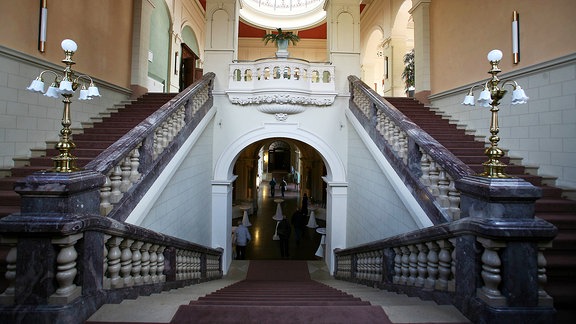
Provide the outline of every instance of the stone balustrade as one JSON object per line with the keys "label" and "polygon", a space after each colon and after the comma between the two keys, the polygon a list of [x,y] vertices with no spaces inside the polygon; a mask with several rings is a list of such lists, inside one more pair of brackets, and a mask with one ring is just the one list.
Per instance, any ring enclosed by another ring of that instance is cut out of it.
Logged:
{"label": "stone balustrade", "polygon": [[[490,313],[496,309],[518,319],[522,316],[532,316],[527,307],[535,307],[539,311],[550,312],[552,308],[552,300],[542,287],[546,282],[546,262],[542,253],[554,237],[555,229],[552,225],[541,220],[497,220],[465,218],[448,224],[440,225],[355,247],[334,251],[336,264],[334,275],[337,279],[346,280],[384,289],[435,300],[440,303],[450,303],[460,308],[463,313],[472,319],[479,315],[485,319],[495,315]],[[517,251],[517,244],[526,244],[524,252]],[[522,291],[522,297],[518,297],[518,291]],[[517,258],[510,254],[523,255]],[[518,258],[527,258],[521,263]]]}
{"label": "stone balustrade", "polygon": [[289,114],[299,113],[311,106],[322,107],[332,105],[336,97],[335,82],[335,67],[327,63],[311,63],[304,60],[292,59],[264,59],[255,61],[230,63],[229,85],[226,92],[230,101],[235,104],[256,107],[259,111],[272,114],[282,113]]}
{"label": "stone balustrade", "polygon": [[455,180],[475,173],[449,151],[393,107],[356,77],[349,77],[351,93],[350,108],[352,112],[365,128],[369,135],[387,158],[394,166],[406,184],[410,187],[415,196],[426,196],[430,199],[417,199],[431,217],[432,221],[436,224],[459,219],[461,214],[460,207],[460,193],[455,186]]}
{"label": "stone balustrade", "polygon": [[[121,205],[120,201],[131,201],[129,197],[124,197],[128,193],[141,192],[147,189],[147,184],[152,183],[157,173],[153,171],[163,167],[163,162],[167,158],[166,154],[174,154],[177,149],[205,115],[212,104],[212,90],[214,73],[204,75],[203,79],[194,84],[171,100],[141,123],[142,127],[137,126],[104,151],[97,157],[86,165],[85,169],[100,172],[106,176],[106,180],[100,190],[100,215],[121,219],[125,219],[128,208],[118,211],[114,211],[114,206]],[[132,207],[138,201],[132,201]],[[140,188],[131,188],[138,185]]]}

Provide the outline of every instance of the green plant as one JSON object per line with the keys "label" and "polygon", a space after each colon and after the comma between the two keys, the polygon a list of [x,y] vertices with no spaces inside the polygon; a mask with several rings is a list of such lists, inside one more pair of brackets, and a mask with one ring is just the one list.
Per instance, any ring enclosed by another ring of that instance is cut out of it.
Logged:
{"label": "green plant", "polygon": [[286,40],[290,43],[291,42],[294,46],[299,40],[300,42],[300,37],[292,32],[283,32],[281,28],[277,28],[277,32],[275,33],[270,33],[265,35],[262,39],[265,43],[265,46],[269,42],[274,42],[272,43],[276,44],[281,40]]}
{"label": "green plant", "polygon": [[408,91],[410,87],[414,87],[415,83],[415,74],[414,53],[414,49],[411,50],[404,55],[404,62],[405,66],[401,76],[405,83],[405,90]]}

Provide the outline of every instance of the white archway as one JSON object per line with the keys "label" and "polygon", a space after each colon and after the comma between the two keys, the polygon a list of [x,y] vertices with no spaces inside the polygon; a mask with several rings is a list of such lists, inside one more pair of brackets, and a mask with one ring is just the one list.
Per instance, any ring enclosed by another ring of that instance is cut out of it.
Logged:
{"label": "white archway", "polygon": [[223,263],[223,268],[226,273],[232,260],[231,247],[231,238],[230,234],[232,223],[232,184],[236,178],[233,172],[233,167],[239,154],[252,143],[269,138],[287,138],[301,141],[316,149],[323,160],[326,167],[327,173],[323,180],[327,183],[326,221],[327,230],[326,241],[326,263],[333,272],[333,260],[331,252],[335,248],[345,248],[346,238],[347,191],[346,169],[338,154],[321,138],[310,132],[299,127],[298,123],[264,123],[262,126],[244,134],[229,144],[217,160],[215,164],[214,175],[212,183],[212,246],[224,248]]}

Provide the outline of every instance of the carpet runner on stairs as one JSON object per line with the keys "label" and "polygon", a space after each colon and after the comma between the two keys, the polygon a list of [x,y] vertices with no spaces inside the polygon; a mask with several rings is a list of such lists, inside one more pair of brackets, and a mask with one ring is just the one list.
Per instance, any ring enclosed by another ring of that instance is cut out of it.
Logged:
{"label": "carpet runner on stairs", "polygon": [[[572,317],[571,323],[576,315],[576,299],[574,295],[576,288],[576,202],[562,197],[563,190],[546,184],[540,176],[527,174],[524,166],[511,164],[509,156],[505,156],[500,160],[508,165],[505,170],[510,176],[521,178],[542,189],[542,197],[535,202],[535,216],[543,219],[555,225],[559,231],[553,243],[553,247],[548,249],[544,252],[547,262],[546,273],[548,281],[545,287],[546,291],[554,298],[555,306],[559,312],[559,318]],[[476,141],[472,135],[467,135],[464,130],[451,123],[446,119],[412,98],[386,97],[385,99],[406,116],[474,170],[479,173],[483,171],[483,163],[488,159],[484,152],[486,146],[483,141]]]}
{"label": "carpet runner on stairs", "polygon": [[[102,117],[102,122],[93,122],[93,127],[83,129],[83,133],[73,133],[72,137],[77,148],[71,153],[77,157],[77,166],[82,167],[121,137],[161,107],[176,95],[175,93],[148,93],[132,103],[127,104],[116,112],[111,112],[109,117]],[[53,168],[53,161],[51,157],[56,156],[60,153],[50,146],[42,156],[29,158],[27,166],[15,167],[10,170],[12,176],[0,178],[0,218],[20,211],[20,196],[13,189],[15,183],[34,172]]]}
{"label": "carpet runner on stairs", "polygon": [[391,323],[381,307],[373,306],[369,303],[346,293],[310,279],[306,261],[266,260],[251,260],[246,279],[193,301],[188,305],[180,306],[170,323],[384,323]]}

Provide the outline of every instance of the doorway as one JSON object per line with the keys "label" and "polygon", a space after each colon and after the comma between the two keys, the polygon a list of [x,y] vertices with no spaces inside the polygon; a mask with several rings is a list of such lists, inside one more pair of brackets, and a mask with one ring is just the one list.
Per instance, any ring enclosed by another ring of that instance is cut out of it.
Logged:
{"label": "doorway", "polygon": [[203,74],[203,69],[199,67],[199,59],[198,55],[193,52],[185,43],[181,43],[181,51],[182,55],[180,67],[180,83],[179,81],[180,92],[185,89],[196,81],[202,78]]}

